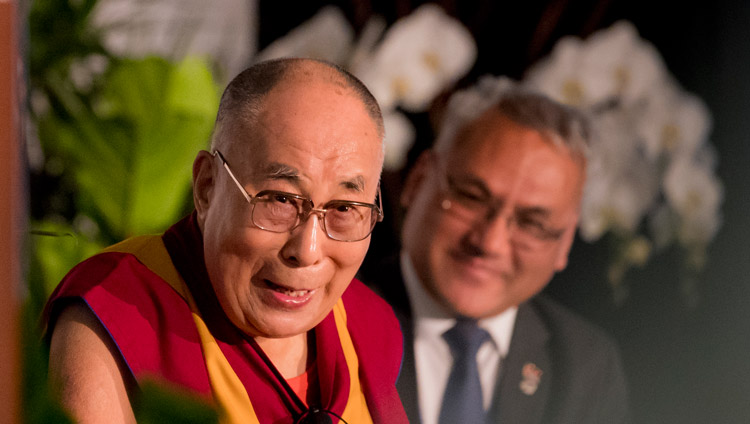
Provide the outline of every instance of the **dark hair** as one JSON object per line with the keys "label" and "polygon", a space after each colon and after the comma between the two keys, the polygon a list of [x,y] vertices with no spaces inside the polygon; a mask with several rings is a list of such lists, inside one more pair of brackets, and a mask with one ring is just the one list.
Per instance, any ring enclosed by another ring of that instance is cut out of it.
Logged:
{"label": "dark hair", "polygon": [[544,95],[504,77],[484,77],[473,87],[456,93],[451,97],[435,147],[439,151],[444,151],[457,142],[456,138],[460,131],[488,110],[493,108],[511,120],[545,134],[553,143],[565,146],[574,156],[586,161],[590,139],[590,129],[587,117],[576,108],[562,104]]}

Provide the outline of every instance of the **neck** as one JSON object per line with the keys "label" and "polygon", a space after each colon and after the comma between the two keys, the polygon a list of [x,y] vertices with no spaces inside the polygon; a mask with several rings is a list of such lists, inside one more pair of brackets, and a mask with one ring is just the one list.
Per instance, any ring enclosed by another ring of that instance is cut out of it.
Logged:
{"label": "neck", "polygon": [[286,338],[266,338],[256,337],[256,341],[266,355],[285,379],[293,378],[304,373],[315,358],[314,330],[309,331],[309,332]]}

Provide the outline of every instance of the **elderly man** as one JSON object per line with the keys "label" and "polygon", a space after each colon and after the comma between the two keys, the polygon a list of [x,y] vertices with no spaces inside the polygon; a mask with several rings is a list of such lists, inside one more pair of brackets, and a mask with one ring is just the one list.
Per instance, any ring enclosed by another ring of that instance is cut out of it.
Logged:
{"label": "elderly man", "polygon": [[399,260],[378,269],[378,275],[364,275],[364,281],[377,285],[399,314],[407,341],[404,369],[397,385],[411,422],[424,424],[471,423],[620,423],[628,418],[626,392],[619,357],[612,342],[599,331],[539,294],[556,272],[564,269],[575,234],[585,176],[587,131],[584,119],[575,111],[519,87],[507,79],[484,78],[477,86],[453,96],[434,148],[421,155],[406,180],[401,200],[406,212],[402,230],[403,249]]}
{"label": "elderly man", "polygon": [[383,155],[383,122],[377,103],[360,81],[335,66],[311,60],[286,59],[256,64],[235,78],[222,95],[210,152],[199,152],[193,166],[194,212],[160,236],[137,237],[119,244],[75,267],[53,294],[47,308],[51,380],[59,389],[63,403],[79,422],[135,422],[129,398],[147,378],[157,378],[197,394],[216,406],[223,422],[254,423],[341,422],[407,422],[394,385],[403,353],[399,324],[388,305],[353,278],[368,249],[371,230],[382,217],[378,194]]}

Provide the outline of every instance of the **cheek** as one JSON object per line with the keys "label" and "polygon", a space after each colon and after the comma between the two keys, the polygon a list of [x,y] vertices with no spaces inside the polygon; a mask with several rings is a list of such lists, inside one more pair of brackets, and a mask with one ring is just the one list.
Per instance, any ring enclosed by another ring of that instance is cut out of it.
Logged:
{"label": "cheek", "polygon": [[468,235],[469,229],[466,223],[448,214],[441,211],[435,211],[429,218],[424,221],[423,230],[424,241],[426,248],[431,250],[431,257],[447,255],[449,251],[457,249],[462,243],[462,239]]}
{"label": "cheek", "polygon": [[451,285],[455,279],[455,270],[451,257],[451,252],[460,246],[462,238],[466,232],[466,226],[439,210],[434,210],[417,218],[413,224],[413,232],[404,234],[404,242],[416,271],[421,280],[427,284],[433,284],[447,290],[447,286]]}
{"label": "cheek", "polygon": [[546,286],[553,276],[555,272],[555,266],[554,266],[556,255],[553,251],[545,255],[529,255],[529,257],[520,255],[516,262],[523,281],[522,285],[534,290],[537,290]]}
{"label": "cheek", "polygon": [[342,246],[336,246],[335,250],[330,252],[329,257],[332,261],[335,267],[333,276],[325,288],[325,299],[321,305],[320,313],[325,316],[344,293],[355,276],[365,256],[369,246],[369,239],[363,241],[354,243],[347,243],[337,242]]}
{"label": "cheek", "polygon": [[[274,243],[272,234],[251,228],[233,227],[224,227],[220,233],[205,241],[206,266],[212,281],[236,281],[249,282],[251,278],[262,266],[268,257],[278,254],[278,246]],[[241,289],[230,284],[223,284],[218,288],[225,293],[239,290]]]}
{"label": "cheek", "polygon": [[340,242],[332,241],[333,245],[327,256],[330,258],[335,265],[337,274],[334,278],[338,280],[344,279],[348,276],[347,284],[353,278],[363,261],[369,247],[370,242],[369,238],[358,242]]}
{"label": "cheek", "polygon": [[433,196],[423,194],[415,198],[408,210],[402,233],[403,244],[412,252],[425,252],[429,250],[437,250],[438,244],[451,243],[459,238],[460,230],[459,222],[447,215],[439,206]]}

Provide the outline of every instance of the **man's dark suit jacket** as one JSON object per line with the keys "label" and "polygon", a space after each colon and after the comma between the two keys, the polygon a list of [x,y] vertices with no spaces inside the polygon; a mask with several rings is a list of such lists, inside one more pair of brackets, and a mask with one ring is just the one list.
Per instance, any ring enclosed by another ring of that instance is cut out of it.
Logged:
{"label": "man's dark suit jacket", "polygon": [[[629,416],[626,384],[618,352],[612,340],[601,331],[551,300],[539,296],[519,306],[508,356],[503,359],[487,423],[517,424],[521,423],[548,424],[615,424],[628,422]],[[408,298],[397,259],[391,259],[384,264],[360,275],[360,279],[371,286],[392,305],[401,324],[404,335],[404,360],[397,388],[411,423],[419,423],[418,399],[413,344],[413,325]]]}

